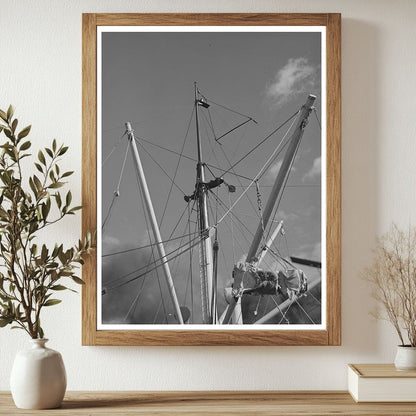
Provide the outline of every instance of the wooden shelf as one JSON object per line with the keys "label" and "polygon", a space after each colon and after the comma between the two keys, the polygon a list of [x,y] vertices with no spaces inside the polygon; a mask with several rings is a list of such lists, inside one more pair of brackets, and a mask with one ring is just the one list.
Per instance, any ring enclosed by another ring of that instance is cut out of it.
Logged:
{"label": "wooden shelf", "polygon": [[317,416],[332,415],[360,415],[383,416],[415,415],[415,403],[355,403],[347,392],[328,391],[264,392],[180,392],[67,392],[62,407],[58,409],[44,411],[24,410],[15,407],[9,392],[0,392],[0,415],[37,415],[41,414],[49,416],[70,415],[115,415],[119,416],[134,415],[167,415],[171,416],[194,415],[265,415],[269,416],[284,415],[313,415]]}

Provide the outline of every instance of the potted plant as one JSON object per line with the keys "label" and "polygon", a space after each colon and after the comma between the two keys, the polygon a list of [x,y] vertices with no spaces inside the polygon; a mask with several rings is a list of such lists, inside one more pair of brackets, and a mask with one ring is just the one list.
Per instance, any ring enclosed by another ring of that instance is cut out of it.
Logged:
{"label": "potted plant", "polygon": [[372,265],[364,270],[363,277],[371,283],[374,289],[373,296],[382,306],[382,310],[374,314],[376,318],[388,320],[394,327],[400,340],[395,360],[395,365],[398,370],[416,370],[416,228],[409,226],[408,230],[402,231],[397,225],[393,224],[388,232],[378,239],[374,252],[375,256]]}
{"label": "potted plant", "polygon": [[41,321],[41,311],[62,301],[54,296],[63,290],[73,290],[62,283],[68,279],[78,284],[84,283],[76,274],[79,266],[83,264],[83,257],[93,249],[90,233],[73,247],[65,249],[62,244],[57,243],[52,246],[41,242],[39,234],[43,230],[56,224],[69,215],[74,215],[81,207],[72,205],[72,191],[62,192],[66,180],[73,172],[60,170],[59,161],[69,148],[54,141],[49,147],[39,151],[34,166],[35,174],[24,176],[22,166],[22,160],[30,155],[31,142],[27,139],[31,126],[25,127],[18,132],[18,119],[13,117],[14,110],[11,105],[7,111],[0,110],[0,131],[6,139],[0,146],[0,327],[10,326],[24,331],[31,337],[32,349],[17,354],[11,374],[11,389],[16,405],[23,408],[50,408],[59,406],[63,398],[66,387],[66,377],[61,355],[45,346],[44,330]]}

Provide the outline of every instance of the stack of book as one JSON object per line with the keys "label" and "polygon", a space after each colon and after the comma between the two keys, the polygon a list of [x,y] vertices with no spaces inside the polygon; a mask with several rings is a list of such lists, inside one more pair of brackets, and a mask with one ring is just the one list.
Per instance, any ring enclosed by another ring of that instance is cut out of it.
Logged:
{"label": "stack of book", "polygon": [[398,371],[393,364],[349,364],[348,369],[348,388],[350,393],[356,402],[416,402],[416,371]]}

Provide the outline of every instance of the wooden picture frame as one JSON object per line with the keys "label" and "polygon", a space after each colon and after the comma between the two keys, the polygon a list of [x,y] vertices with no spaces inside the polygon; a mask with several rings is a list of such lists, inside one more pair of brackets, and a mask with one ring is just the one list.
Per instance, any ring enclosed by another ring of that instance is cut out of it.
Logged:
{"label": "wooden picture frame", "polygon": [[86,282],[82,291],[82,345],[161,345],[165,346],[234,345],[254,345],[258,346],[275,345],[341,345],[341,303],[340,284],[341,262],[341,170],[340,166],[341,114],[340,76],[341,56],[341,15],[334,13],[306,14],[94,14],[83,14],[82,21],[82,137],[83,143],[82,163],[83,167],[82,196],[83,213],[82,220],[83,233],[97,228],[97,28],[101,26],[260,26],[323,26],[326,31],[326,189],[326,328],[321,330],[225,330],[221,329],[203,330],[101,330],[97,329],[97,258],[95,253],[87,259],[83,268],[83,278]]}

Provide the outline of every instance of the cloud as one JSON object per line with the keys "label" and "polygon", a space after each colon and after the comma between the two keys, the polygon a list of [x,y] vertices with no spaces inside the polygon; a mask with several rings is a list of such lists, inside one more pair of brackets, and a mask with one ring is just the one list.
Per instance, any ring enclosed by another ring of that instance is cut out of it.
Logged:
{"label": "cloud", "polygon": [[319,178],[321,173],[321,157],[317,157],[319,158],[314,159],[312,166],[308,172],[303,176],[302,181],[304,182],[307,180],[316,179],[314,178]]}
{"label": "cloud", "polygon": [[[279,160],[271,165],[266,174],[265,177],[266,182],[264,183],[270,184],[274,184],[274,182],[279,172],[282,165],[283,160]],[[291,170],[291,174],[297,170],[295,166],[292,166]]]}
{"label": "cloud", "polygon": [[107,249],[116,247],[121,245],[121,243],[119,239],[115,237],[109,235],[105,235],[102,239],[102,243],[103,249]]}
{"label": "cloud", "polygon": [[310,63],[307,58],[300,57],[298,58],[290,58],[286,64],[277,73],[274,79],[267,89],[266,94],[278,107],[301,93],[310,92],[316,88],[316,82],[318,78],[319,68]]}
{"label": "cloud", "polygon": [[299,219],[299,215],[293,212],[290,212],[288,213],[283,210],[279,210],[277,215],[277,219],[278,221],[282,220],[286,223],[289,222],[293,222]]}
{"label": "cloud", "polygon": [[273,183],[275,180],[282,165],[282,160],[280,160],[271,165],[266,174],[265,178],[267,183]]}

